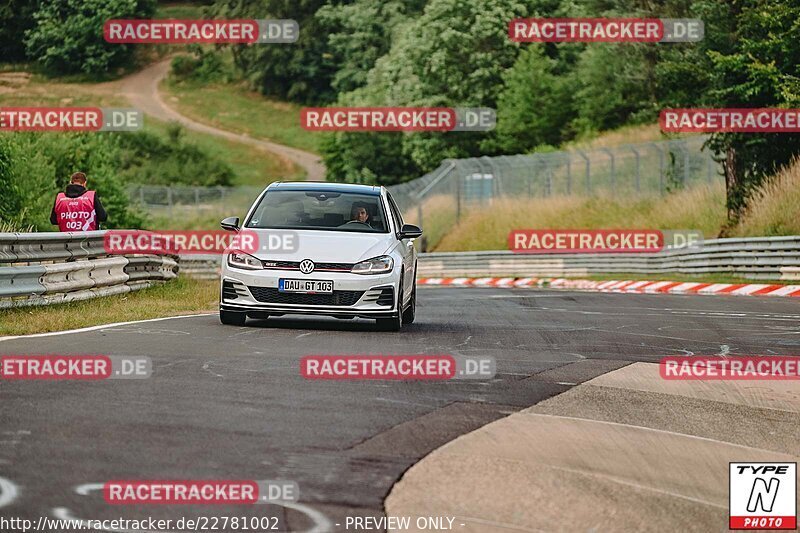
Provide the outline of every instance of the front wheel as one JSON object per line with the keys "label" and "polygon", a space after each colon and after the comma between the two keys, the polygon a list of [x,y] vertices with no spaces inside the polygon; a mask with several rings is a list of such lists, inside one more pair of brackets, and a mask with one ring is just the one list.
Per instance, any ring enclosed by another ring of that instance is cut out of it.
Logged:
{"label": "front wheel", "polygon": [[402,328],[403,322],[402,297],[403,289],[401,280],[398,292],[398,313],[396,317],[388,318],[380,318],[376,319],[376,323],[379,328],[384,331],[398,331]]}
{"label": "front wheel", "polygon": [[244,326],[246,321],[246,313],[242,312],[229,311],[225,311],[220,309],[219,314],[220,318],[220,322],[225,325]]}
{"label": "front wheel", "polygon": [[413,323],[415,318],[416,296],[416,282],[415,280],[412,288],[412,292],[410,301],[409,306],[403,313],[402,319],[404,324],[409,324]]}

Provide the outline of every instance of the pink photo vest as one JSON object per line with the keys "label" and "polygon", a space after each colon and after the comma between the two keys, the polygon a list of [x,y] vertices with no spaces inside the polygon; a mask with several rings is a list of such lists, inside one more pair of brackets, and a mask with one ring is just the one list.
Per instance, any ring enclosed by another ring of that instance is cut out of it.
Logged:
{"label": "pink photo vest", "polygon": [[94,207],[95,191],[87,191],[78,198],[69,198],[62,192],[58,194],[55,205],[55,213],[56,213],[59,231],[64,232],[93,231],[97,229],[96,213]]}

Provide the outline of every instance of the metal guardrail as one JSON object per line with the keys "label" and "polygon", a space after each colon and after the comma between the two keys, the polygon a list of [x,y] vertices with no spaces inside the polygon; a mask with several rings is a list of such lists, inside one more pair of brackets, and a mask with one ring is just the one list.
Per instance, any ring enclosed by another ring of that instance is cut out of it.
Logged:
{"label": "metal guardrail", "polygon": [[108,255],[103,248],[104,230],[80,233],[0,233],[0,308],[50,304],[124,293],[154,285],[177,277],[179,268],[176,258],[168,256],[140,255]]}
{"label": "metal guardrail", "polygon": [[204,255],[199,254],[195,255],[180,255],[181,273],[196,279],[217,279],[220,275],[221,263],[222,257],[219,255]]}
{"label": "metal guardrail", "polygon": [[655,275],[680,273],[690,275],[724,274],[750,279],[798,279],[798,268],[800,264],[800,236],[781,237],[731,238],[705,241],[701,247],[669,249],[657,253],[639,254],[520,254],[507,251],[465,252],[446,252],[421,254],[417,274],[422,277],[464,277],[487,276],[514,277],[579,277],[592,275],[621,273]]}
{"label": "metal guardrail", "polygon": [[[724,274],[753,279],[800,280],[800,236],[707,240],[701,247],[672,249],[650,254],[519,254],[507,251],[463,252],[444,252],[419,254],[418,277],[580,277],[592,275],[621,273],[654,275],[679,274],[693,275]],[[175,278],[178,274],[179,264],[174,257],[149,255],[109,256],[102,247],[104,231],[81,233],[0,233],[0,308],[66,302],[128,292]],[[194,278],[217,279],[220,271],[221,257],[216,255],[187,255],[180,258],[180,273]]]}
{"label": "metal guardrail", "polygon": [[[642,254],[521,254],[505,251],[424,253],[419,255],[418,277],[580,277],[592,275],[620,273],[654,275],[677,273],[691,275],[725,274],[749,279],[800,280],[800,236],[781,237],[731,238],[705,241],[702,247],[671,249],[656,253]],[[181,271],[189,276],[210,279],[219,277],[220,256],[181,256]]]}

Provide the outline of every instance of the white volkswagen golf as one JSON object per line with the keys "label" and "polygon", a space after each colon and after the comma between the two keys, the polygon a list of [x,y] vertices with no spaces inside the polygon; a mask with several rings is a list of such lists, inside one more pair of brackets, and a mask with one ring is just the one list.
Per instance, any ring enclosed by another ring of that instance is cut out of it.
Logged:
{"label": "white volkswagen golf", "polygon": [[376,319],[379,326],[394,331],[414,321],[416,300],[416,274],[417,256],[413,242],[423,234],[421,228],[404,223],[399,209],[386,188],[361,185],[301,182],[297,183],[274,183],[267,187],[253,204],[241,226],[237,217],[226,218],[221,224],[224,229],[255,235],[259,243],[267,243],[276,236],[290,237],[291,247],[260,246],[248,251],[232,249],[223,256],[220,298],[220,319],[223,324],[244,326],[247,317],[260,318],[290,314],[322,315],[348,319],[359,317]]}

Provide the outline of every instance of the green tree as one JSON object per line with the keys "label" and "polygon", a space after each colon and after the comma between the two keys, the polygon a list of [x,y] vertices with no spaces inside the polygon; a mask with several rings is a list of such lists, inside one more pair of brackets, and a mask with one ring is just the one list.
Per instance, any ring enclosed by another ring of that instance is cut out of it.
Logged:
{"label": "green tree", "polygon": [[35,26],[34,15],[40,4],[40,0],[4,0],[0,5],[0,56],[5,61],[23,61],[25,58],[24,33]]}
{"label": "green tree", "polygon": [[579,132],[611,130],[626,124],[657,120],[658,110],[652,75],[648,68],[647,54],[654,45],[629,43],[621,44],[600,43],[594,46],[586,48],[582,54],[571,79],[578,116],[574,124],[574,129]]}
{"label": "green tree", "polygon": [[110,19],[152,18],[156,5],[155,0],[50,0],[43,2],[34,14],[35,26],[24,33],[27,56],[41,65],[47,72],[60,75],[81,73],[97,77],[106,77],[116,69],[127,66],[132,62],[134,46],[130,45],[109,43],[105,41],[103,31],[105,22]]}
{"label": "green tree", "polygon": [[546,55],[545,46],[532,45],[522,52],[513,67],[503,74],[503,89],[498,99],[496,140],[491,140],[485,144],[494,145],[502,152],[510,154],[527,152],[542,144],[557,145],[570,136],[568,125],[576,116],[574,91],[572,86],[574,78],[569,71],[559,68],[559,61]]}
{"label": "green tree", "polygon": [[393,39],[398,33],[403,31],[404,25],[422,12],[427,0],[391,0],[379,2],[372,0],[356,0],[351,3],[324,5],[315,15],[328,34],[328,50],[337,68],[330,85],[338,93],[350,91],[366,84],[368,71],[373,68],[377,60],[388,52]]}
{"label": "green tree", "polygon": [[[705,21],[705,40],[698,44],[696,52],[677,57],[665,57],[659,68],[662,77],[663,103],[672,106],[736,108],[777,107],[800,108],[800,19],[800,3],[777,0],[737,0],[729,2],[701,0],[692,5],[694,12]],[[723,165],[727,191],[728,227],[723,229],[723,234],[738,221],[744,212],[750,193],[800,152],[800,135],[781,133],[713,133],[707,145]]]}
{"label": "green tree", "polygon": [[[507,25],[511,19],[529,15],[533,2],[522,0],[488,0],[476,3],[459,0],[431,0],[426,6],[423,14],[399,30],[389,52],[376,61],[375,67],[368,73],[366,86],[339,96],[340,105],[365,106],[416,106],[495,107],[501,88],[500,80],[504,71],[512,66],[519,52],[519,45],[508,38]],[[451,133],[412,133],[399,136],[403,158],[393,166],[385,164],[385,154],[376,151],[376,141],[368,134],[338,134],[325,148],[326,161],[335,160],[345,167],[343,175],[378,176],[378,169],[387,169],[380,179],[390,184],[413,178],[438,166],[443,158],[476,156],[482,153],[480,146],[487,134]],[[361,148],[361,142],[374,148],[366,150]],[[338,175],[329,173],[329,178],[340,179]]]}
{"label": "green tree", "polygon": [[299,40],[293,44],[275,45],[238,46],[233,48],[235,63],[252,85],[264,94],[305,104],[325,104],[335,100],[336,94],[330,84],[336,72],[336,64],[328,48],[326,29],[315,15],[320,8],[326,4],[326,0],[241,0],[234,2],[220,0],[213,7],[212,12],[215,17],[236,18],[257,18],[293,19],[298,22],[300,30]]}

